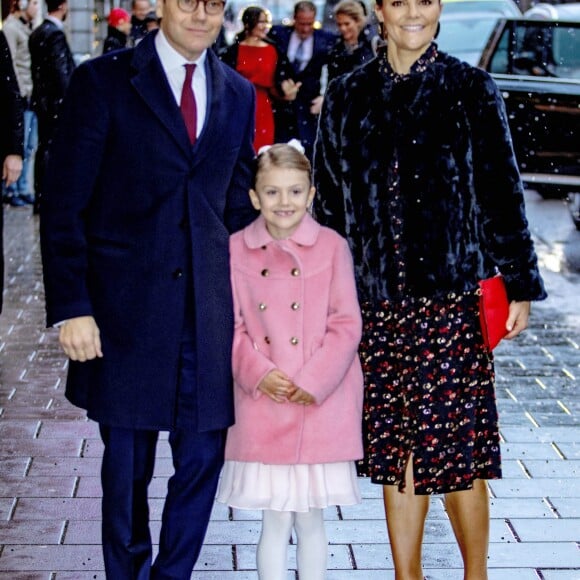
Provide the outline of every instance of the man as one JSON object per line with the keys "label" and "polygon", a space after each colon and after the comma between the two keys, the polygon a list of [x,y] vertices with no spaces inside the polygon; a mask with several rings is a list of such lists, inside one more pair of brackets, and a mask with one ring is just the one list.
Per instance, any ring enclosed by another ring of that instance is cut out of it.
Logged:
{"label": "man", "polygon": [[149,31],[148,24],[149,20],[148,19],[149,15],[152,10],[152,6],[150,0],[132,0],[131,7],[132,12],[131,17],[131,30],[130,34],[131,44],[135,47]]}
{"label": "man", "polygon": [[24,117],[24,152],[22,172],[19,180],[6,188],[6,200],[13,206],[17,207],[34,203],[34,198],[29,185],[29,170],[37,145],[38,136],[36,116],[30,106],[32,90],[31,59],[29,48],[29,40],[32,30],[33,22],[38,12],[39,0],[13,0],[10,13],[3,25],[3,30],[11,52],[13,64],[20,92],[25,104]]}
{"label": "man", "polygon": [[288,59],[294,66],[295,72],[294,81],[302,84],[294,101],[277,103],[275,112],[276,132],[276,142],[285,142],[294,137],[298,138],[304,147],[306,155],[312,160],[312,150],[316,134],[318,119],[323,100],[321,83],[323,67],[327,64],[330,50],[338,38],[325,30],[315,29],[316,7],[310,0],[298,1],[294,8],[294,21],[293,26],[278,25],[273,27],[269,34],[282,52],[287,54]]}
{"label": "man", "polygon": [[[252,85],[224,64],[209,50],[223,22],[223,0],[164,0],[161,30],[151,32],[133,49],[111,53],[81,64],[73,76],[52,150],[40,221],[48,325],[60,324],[60,341],[70,361],[66,393],[71,402],[88,410],[88,416],[98,422],[105,447],[102,470],[103,500],[103,549],[108,579],[189,579],[203,541],[222,464],[226,428],[233,423],[231,364],[233,313],[229,276],[229,235],[255,218],[248,194],[252,178],[255,99]],[[176,473],[170,479],[163,514],[158,556],[151,568],[151,539],[148,524],[147,488],[153,473],[157,431],[167,429]]]}
{"label": "man", "polygon": [[[22,169],[23,142],[24,138],[23,129],[24,125],[23,118],[23,101],[21,97],[8,44],[5,37],[4,33],[0,30],[0,163],[2,167],[2,181],[4,186],[9,186],[19,179]],[[2,309],[2,296],[4,276],[3,241],[3,208],[0,203],[0,313]]]}
{"label": "man", "polygon": [[43,184],[48,156],[48,151],[60,113],[61,105],[75,65],[64,31],[63,23],[68,13],[68,3],[62,0],[46,0],[48,14],[44,21],[30,34],[29,45],[31,60],[33,86],[32,91],[32,108],[38,119],[38,148],[35,160],[35,191],[34,210],[37,214],[43,191]]}

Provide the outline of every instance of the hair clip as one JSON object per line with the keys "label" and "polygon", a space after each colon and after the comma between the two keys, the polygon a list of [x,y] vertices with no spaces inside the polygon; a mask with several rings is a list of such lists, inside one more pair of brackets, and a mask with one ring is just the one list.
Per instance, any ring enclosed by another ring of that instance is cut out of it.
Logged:
{"label": "hair clip", "polygon": [[[291,147],[298,151],[299,153],[304,154],[305,150],[301,143],[298,139],[294,138],[284,144]],[[267,152],[273,145],[265,145],[260,147],[257,153],[257,157]]]}

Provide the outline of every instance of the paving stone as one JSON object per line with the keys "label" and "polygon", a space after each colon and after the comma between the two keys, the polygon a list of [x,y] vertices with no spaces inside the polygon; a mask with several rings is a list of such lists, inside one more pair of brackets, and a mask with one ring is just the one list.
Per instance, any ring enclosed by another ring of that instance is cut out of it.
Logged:
{"label": "paving stone", "polygon": [[72,497],[76,484],[76,480],[74,476],[63,477],[59,478],[39,477],[17,477],[3,476],[0,480],[0,497],[8,497],[12,496],[21,497]]}
{"label": "paving stone", "polygon": [[578,497],[578,491],[576,488],[578,481],[571,478],[567,479],[563,478],[553,479],[543,478],[541,479],[537,478],[529,480],[497,480],[489,481],[488,484],[496,498],[506,498],[510,497],[527,498],[547,497],[557,495],[560,497]]}
{"label": "paving stone", "polygon": [[575,479],[574,486],[576,486],[580,475],[580,460],[524,460],[523,465],[528,473],[535,478],[545,478],[549,477],[558,478],[571,478]]}
{"label": "paving stone", "polygon": [[0,543],[4,545],[5,550],[6,546],[24,544],[28,545],[49,544],[58,544],[63,534],[65,526],[65,521],[45,521],[15,520],[13,519],[9,522],[0,522]]}
{"label": "paving stone", "polygon": [[580,518],[555,519],[551,520],[540,519],[536,520],[511,518],[509,522],[522,542],[574,542],[580,540]]}
{"label": "paving stone", "polygon": [[7,546],[3,551],[0,560],[0,571],[56,571],[60,570],[67,571],[98,571],[104,569],[101,548],[97,546],[81,545],[77,546],[67,545],[26,545],[24,546]]}

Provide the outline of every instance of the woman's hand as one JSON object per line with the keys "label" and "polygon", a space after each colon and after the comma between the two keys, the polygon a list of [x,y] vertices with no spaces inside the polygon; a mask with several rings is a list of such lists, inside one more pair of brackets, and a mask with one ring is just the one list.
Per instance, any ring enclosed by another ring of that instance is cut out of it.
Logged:
{"label": "woman's hand", "polygon": [[301,82],[296,83],[291,79],[287,79],[281,82],[281,87],[283,95],[284,100],[291,101],[295,100],[299,90],[302,84]]}
{"label": "woman's hand", "polygon": [[509,312],[508,319],[506,323],[506,326],[508,333],[505,338],[508,339],[512,339],[518,335],[527,328],[531,305],[530,301],[521,301],[523,302],[512,301],[509,306]]}
{"label": "woman's hand", "polygon": [[264,377],[258,386],[258,389],[277,403],[284,403],[288,401],[290,396],[295,392],[296,388],[292,382],[283,372],[278,369],[274,369]]}

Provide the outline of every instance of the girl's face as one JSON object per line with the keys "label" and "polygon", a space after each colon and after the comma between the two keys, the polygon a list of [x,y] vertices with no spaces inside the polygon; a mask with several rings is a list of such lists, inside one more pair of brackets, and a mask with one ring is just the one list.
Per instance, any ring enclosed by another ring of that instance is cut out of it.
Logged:
{"label": "girl's face", "polygon": [[389,46],[400,52],[409,52],[419,58],[434,38],[442,8],[439,0],[383,0],[383,5],[375,8],[377,18],[383,23],[386,37]]}
{"label": "girl's face", "polygon": [[269,233],[276,239],[285,239],[291,236],[298,227],[314,197],[315,189],[311,184],[308,173],[300,170],[271,166],[258,172],[255,190],[250,190],[251,201],[255,209],[259,210],[264,217]]}
{"label": "girl's face", "polygon": [[265,39],[271,26],[271,23],[266,13],[262,13],[253,29],[250,31],[250,35],[259,39]]}
{"label": "girl's face", "polygon": [[358,40],[358,36],[360,31],[360,28],[357,22],[352,18],[344,14],[338,14],[336,18],[336,24],[343,39],[346,44],[356,44]]}

